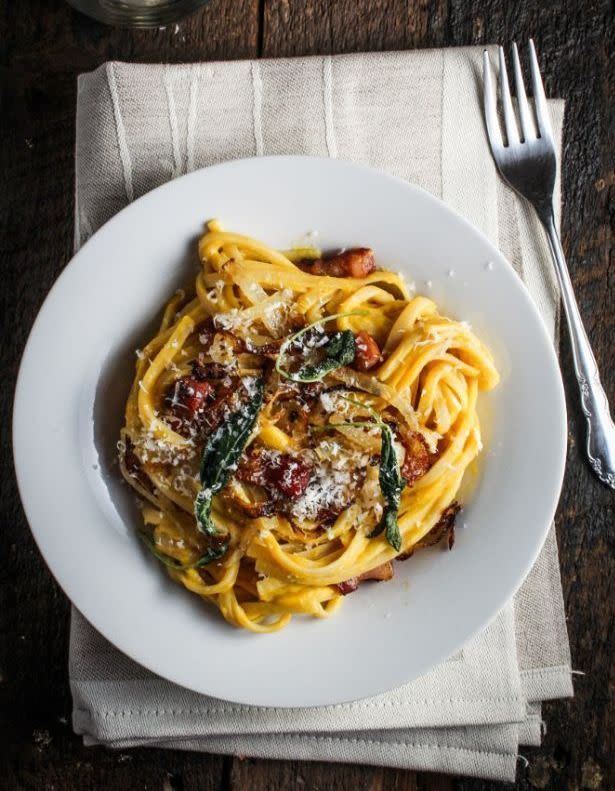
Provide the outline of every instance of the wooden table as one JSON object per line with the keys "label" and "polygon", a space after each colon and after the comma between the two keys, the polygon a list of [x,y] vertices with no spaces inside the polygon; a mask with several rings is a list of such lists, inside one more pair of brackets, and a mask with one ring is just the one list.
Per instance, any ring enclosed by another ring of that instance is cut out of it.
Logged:
{"label": "wooden table", "polygon": [[[106,28],[72,11],[60,0],[4,0],[0,5],[1,110],[0,227],[2,266],[0,317],[2,324],[1,451],[0,676],[0,789],[112,790],[155,789],[182,791],[204,790],[393,791],[496,788],[499,784],[370,767],[255,760],[145,749],[122,753],[85,748],[71,730],[67,662],[69,604],[44,565],[26,525],[12,470],[10,424],[13,389],[19,359],[34,317],[53,282],[71,256],[73,237],[73,158],[76,75],[109,59],[176,62],[448,46],[536,39],[549,94],[567,99],[563,172],[563,239],[577,295],[611,401],[615,405],[615,370],[613,366],[615,265],[612,243],[615,184],[612,129],[608,127],[613,105],[613,18],[609,0],[519,0],[509,3],[483,0],[212,0],[205,10],[167,29],[135,32]],[[570,428],[567,472],[556,522],[574,667],[584,672],[575,677],[576,699],[543,706],[547,730],[543,748],[522,750],[530,765],[519,765],[518,789],[615,789],[615,663],[614,496],[590,474],[583,455],[584,430],[573,376],[569,343],[563,335],[561,360],[567,390]]]}

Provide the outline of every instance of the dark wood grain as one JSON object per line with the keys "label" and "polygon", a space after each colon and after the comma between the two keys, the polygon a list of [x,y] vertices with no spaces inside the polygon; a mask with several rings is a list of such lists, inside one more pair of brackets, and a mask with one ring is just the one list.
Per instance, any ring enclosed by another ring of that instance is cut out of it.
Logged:
{"label": "dark wood grain", "polygon": [[[567,98],[563,176],[563,239],[575,287],[611,402],[615,403],[613,343],[615,336],[615,260],[613,250],[615,175],[612,169],[613,23],[611,4],[605,0],[502,3],[498,0],[213,0],[205,10],[165,30],[132,31],[107,29],[69,9],[61,0],[0,1],[0,172],[3,184],[0,193],[0,302],[2,383],[0,389],[0,497],[2,537],[0,571],[0,789],[161,789],[173,791],[200,789],[330,791],[489,791],[499,784],[367,767],[232,759],[173,751],[141,750],[119,753],[83,747],[70,729],[70,698],[66,678],[68,604],[41,560],[25,522],[12,471],[10,427],[13,388],[19,360],[31,322],[53,282],[71,256],[75,75],[108,59],[171,62],[459,45],[536,38],[549,94]],[[573,379],[569,344],[563,333],[561,358],[568,398],[570,440],[564,489],[556,520],[574,666],[585,673],[576,677],[576,699],[544,706],[547,734],[542,749],[524,751],[530,765],[520,768],[517,789],[615,789],[615,663],[614,497],[591,476],[582,452],[584,429]]]}

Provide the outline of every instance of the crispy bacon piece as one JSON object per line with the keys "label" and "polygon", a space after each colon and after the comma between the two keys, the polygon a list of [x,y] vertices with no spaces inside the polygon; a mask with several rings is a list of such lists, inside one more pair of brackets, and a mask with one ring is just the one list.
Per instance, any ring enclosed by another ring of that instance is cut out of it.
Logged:
{"label": "crispy bacon piece", "polygon": [[123,459],[126,472],[146,489],[150,492],[154,489],[151,481],[144,470],[139,459],[135,453],[133,444],[130,437],[126,437]]}
{"label": "crispy bacon piece", "polygon": [[271,457],[263,453],[254,452],[242,461],[237,472],[237,478],[241,481],[262,486],[269,489],[274,488],[273,495],[295,499],[301,496],[309,484],[312,473],[312,466],[302,459],[286,454]]}
{"label": "crispy bacon piece", "polygon": [[349,579],[341,582],[336,585],[335,586],[342,595],[346,595],[353,592],[358,588],[359,584],[358,577],[353,577]]}
{"label": "crispy bacon piece", "polygon": [[279,459],[279,465],[270,468],[269,475],[269,479],[278,489],[284,496],[294,499],[300,497],[308,486],[312,473],[312,466],[301,459],[294,458],[286,454]]}
{"label": "crispy bacon piece", "polygon": [[247,337],[244,344],[247,351],[254,354],[269,355],[277,355],[284,340],[285,339],[275,339],[262,344],[257,344]]}
{"label": "crispy bacon piece", "polygon": [[205,322],[200,328],[199,335],[199,339],[201,343],[205,349],[209,349],[213,341],[213,338],[217,330],[215,328],[213,323],[213,319],[208,318]]}
{"label": "crispy bacon piece", "polygon": [[393,565],[391,561],[388,561],[363,574],[358,578],[361,580],[366,580],[387,581],[393,578],[394,574]]}
{"label": "crispy bacon piece", "polygon": [[210,362],[194,362],[192,365],[192,376],[200,382],[204,382],[212,379],[217,380],[225,378],[228,374],[226,367],[218,363]]}
{"label": "crispy bacon piece", "polygon": [[212,341],[218,336],[222,336],[223,339],[229,343],[234,353],[244,352],[246,349],[246,345],[242,338],[227,330],[216,329]]}
{"label": "crispy bacon piece", "polygon": [[289,379],[280,381],[276,396],[279,401],[296,400],[305,405],[310,405],[326,389],[325,383],[321,381],[308,383],[298,382]]}
{"label": "crispy bacon piece", "polygon": [[388,561],[356,577],[353,577],[336,585],[337,588],[342,595],[346,595],[356,590],[361,582],[369,580],[382,581],[386,581],[392,579],[394,575],[393,563]]}
{"label": "crispy bacon piece", "polygon": [[453,548],[455,541],[455,523],[457,515],[461,509],[461,505],[455,501],[445,509],[435,527],[437,528],[440,534],[436,541],[440,540],[444,537],[446,537],[449,552]]}
{"label": "crispy bacon piece", "polygon": [[333,256],[312,260],[305,260],[298,262],[298,266],[304,271],[310,274],[339,277],[363,278],[375,271],[376,267],[373,251],[369,248],[351,248]]}
{"label": "crispy bacon piece", "polygon": [[266,466],[265,458],[262,453],[257,451],[252,451],[243,456],[236,472],[236,478],[242,482],[262,486],[267,485]]}
{"label": "crispy bacon piece", "polygon": [[225,417],[227,406],[233,394],[237,389],[239,385],[238,379],[229,377],[223,380],[215,390],[215,398],[203,413],[203,422],[210,432],[215,430]]}
{"label": "crispy bacon piece", "polygon": [[406,480],[408,485],[411,485],[428,471],[432,464],[427,444],[421,434],[417,432],[412,432],[404,436],[399,437],[405,449],[405,455],[404,462],[401,469],[401,475]]}
{"label": "crispy bacon piece", "polygon": [[230,398],[237,386],[237,381],[229,377],[217,381],[212,379],[203,380],[200,378],[203,372],[197,368],[196,375],[187,375],[177,380],[171,387],[165,400],[167,410],[165,418],[173,429],[182,435],[188,437],[205,434],[216,429],[222,421]]}
{"label": "crispy bacon piece", "polygon": [[353,366],[356,370],[363,371],[369,370],[379,363],[381,359],[381,354],[379,346],[373,337],[365,331],[360,331],[355,337],[355,358]]}
{"label": "crispy bacon piece", "polygon": [[204,409],[205,405],[212,397],[215,389],[210,382],[200,380],[192,376],[184,376],[176,381],[169,401],[169,405],[172,413],[175,417],[181,421],[192,421],[197,414]]}
{"label": "crispy bacon piece", "polygon": [[245,342],[231,331],[216,327],[213,319],[209,319],[200,327],[199,338],[204,350],[208,351],[214,341],[216,335],[223,336],[225,340],[229,340],[234,352],[240,352],[245,351]]}
{"label": "crispy bacon piece", "polygon": [[397,556],[396,560],[405,560],[412,556],[417,550],[438,544],[441,541],[446,538],[447,542],[447,546],[450,551],[453,548],[455,540],[455,523],[456,517],[462,507],[458,502],[454,501],[442,513],[439,520],[429,532],[407,552]]}

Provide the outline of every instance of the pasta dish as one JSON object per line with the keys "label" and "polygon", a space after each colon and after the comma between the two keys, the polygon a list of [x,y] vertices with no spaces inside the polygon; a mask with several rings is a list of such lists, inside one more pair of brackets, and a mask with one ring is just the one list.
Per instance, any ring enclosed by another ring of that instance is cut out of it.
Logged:
{"label": "pasta dish", "polygon": [[175,293],[165,307],[158,333],[137,354],[136,373],[118,446],[122,474],[139,495],[143,523],[138,535],[175,581],[216,605],[227,621],[258,633],[282,629],[296,613],[326,618],[365,580],[388,580],[394,575],[393,560],[403,560],[422,547],[442,541],[453,547],[458,492],[464,473],[482,449],[476,406],[479,392],[492,389],[499,380],[491,355],[467,324],[442,316],[433,300],[415,294],[400,274],[377,268],[373,250],[358,247],[327,255],[312,246],[280,252],[250,238],[225,231],[213,220],[197,245],[201,266],[191,291]]}

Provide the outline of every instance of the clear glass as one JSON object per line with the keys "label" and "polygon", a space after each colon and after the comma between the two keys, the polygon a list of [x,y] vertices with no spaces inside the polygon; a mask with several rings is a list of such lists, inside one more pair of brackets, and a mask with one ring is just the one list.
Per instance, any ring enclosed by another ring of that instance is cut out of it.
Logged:
{"label": "clear glass", "polygon": [[68,0],[69,4],[78,10],[102,22],[112,25],[136,27],[148,27],[165,25],[174,22],[185,15],[204,5],[208,0]]}

